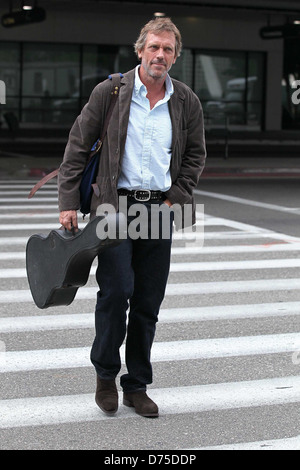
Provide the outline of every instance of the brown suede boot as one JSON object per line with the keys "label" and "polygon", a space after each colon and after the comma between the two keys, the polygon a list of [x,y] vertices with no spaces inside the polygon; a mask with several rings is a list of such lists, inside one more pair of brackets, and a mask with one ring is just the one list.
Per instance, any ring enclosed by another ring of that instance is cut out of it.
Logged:
{"label": "brown suede boot", "polygon": [[134,407],[136,413],[144,417],[159,417],[159,411],[157,405],[147,396],[146,392],[142,391],[137,392],[127,392],[129,393],[124,392],[123,399],[123,405],[130,407]]}
{"label": "brown suede boot", "polygon": [[111,380],[106,380],[102,379],[97,375],[97,387],[96,391],[95,400],[100,409],[105,413],[109,415],[112,415],[116,413],[118,409],[118,394],[114,378]]}

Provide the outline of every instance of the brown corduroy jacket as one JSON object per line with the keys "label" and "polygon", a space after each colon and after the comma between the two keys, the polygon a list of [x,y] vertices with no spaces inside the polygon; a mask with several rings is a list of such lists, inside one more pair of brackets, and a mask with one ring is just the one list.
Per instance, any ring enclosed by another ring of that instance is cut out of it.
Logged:
{"label": "brown corduroy jacket", "polygon": [[[198,98],[190,88],[181,82],[173,79],[174,92],[168,103],[172,125],[172,148],[171,169],[172,186],[165,194],[172,204],[184,205],[193,203],[193,190],[196,186],[205,164],[206,155],[202,106]],[[59,206],[60,211],[80,209],[80,197],[79,188],[81,179],[91,147],[100,136],[110,102],[112,81],[108,79],[96,86],[91,95],[89,100],[76,120],[70,132],[63,160],[58,174]],[[91,218],[95,215],[98,206],[103,203],[110,203],[118,210],[118,201],[117,184],[120,173],[125,147],[131,100],[133,91],[135,71],[131,70],[125,74],[121,80],[119,98],[113,112],[105,139],[102,147],[97,182],[99,193],[93,195],[91,207]]]}

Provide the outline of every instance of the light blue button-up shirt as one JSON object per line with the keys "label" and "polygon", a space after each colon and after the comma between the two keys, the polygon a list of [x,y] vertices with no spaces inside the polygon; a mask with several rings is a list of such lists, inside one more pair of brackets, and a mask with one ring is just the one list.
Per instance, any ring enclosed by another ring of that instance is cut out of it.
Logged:
{"label": "light blue button-up shirt", "polygon": [[150,108],[150,103],[147,97],[147,89],[140,79],[138,70],[140,66],[137,66],[135,73],[135,82],[131,104],[127,136],[122,164],[121,172],[118,183],[118,188],[123,188],[131,190],[141,189],[145,189],[167,191],[171,186],[170,164],[171,156],[172,134],[172,125],[168,106],[168,102],[173,92],[173,84],[168,74],[165,83],[166,86],[165,97],[157,103],[151,111]]}

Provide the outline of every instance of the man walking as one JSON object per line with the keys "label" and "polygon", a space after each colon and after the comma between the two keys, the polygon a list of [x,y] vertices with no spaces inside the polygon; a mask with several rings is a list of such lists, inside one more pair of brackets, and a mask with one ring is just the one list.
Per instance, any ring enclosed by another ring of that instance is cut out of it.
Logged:
{"label": "man walking", "polygon": [[[126,337],[126,359],[127,373],[121,376],[124,405],[135,408],[136,413],[146,417],[155,417],[159,415],[158,406],[146,395],[147,385],[152,383],[152,369],[150,357],[160,306],[164,297],[170,266],[172,223],[171,216],[168,236],[151,237],[151,213],[154,206],[170,211],[167,206],[178,205],[182,207],[193,202],[193,191],[203,170],[206,156],[204,137],[202,108],[196,95],[184,84],[170,78],[168,72],[180,54],[182,46],[180,32],[169,18],[160,18],[151,21],[144,26],[135,45],[135,50],[141,62],[137,68],[124,74],[120,84],[119,100],[114,109],[102,149],[97,180],[98,191],[92,196],[91,217],[95,216],[98,206],[105,202],[111,204],[118,210],[120,197],[125,197],[129,208],[138,202],[147,211],[148,237],[129,237],[119,245],[105,250],[100,254],[96,278],[100,289],[97,295],[95,318],[96,334],[91,353],[91,360],[95,367],[97,375],[96,404],[107,414],[114,414],[118,408],[118,394],[115,379],[121,368],[119,349]],[[89,101],[72,127],[59,175],[60,222],[66,229],[77,228],[77,211],[79,207],[79,189],[81,177],[91,146],[98,137],[104,122],[110,99],[111,81],[106,80],[94,89]],[[126,336],[126,314],[129,306],[127,337]]]}

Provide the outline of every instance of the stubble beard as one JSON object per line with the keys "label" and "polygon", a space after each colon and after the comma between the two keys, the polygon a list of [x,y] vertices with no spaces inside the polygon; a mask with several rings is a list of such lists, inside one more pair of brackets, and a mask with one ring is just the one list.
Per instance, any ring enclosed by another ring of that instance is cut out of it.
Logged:
{"label": "stubble beard", "polygon": [[[171,67],[168,68],[166,64],[164,63],[153,63],[148,65],[148,64],[143,63],[143,66],[146,72],[149,76],[155,80],[164,80],[166,77]],[[165,69],[161,72],[158,70],[154,70],[151,66],[151,65],[155,65],[153,64],[161,65],[165,66]]]}

